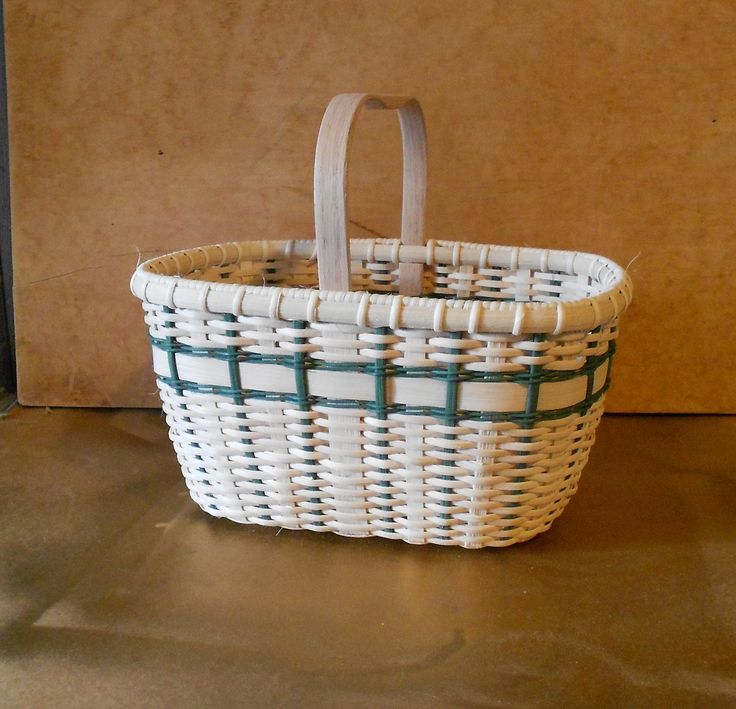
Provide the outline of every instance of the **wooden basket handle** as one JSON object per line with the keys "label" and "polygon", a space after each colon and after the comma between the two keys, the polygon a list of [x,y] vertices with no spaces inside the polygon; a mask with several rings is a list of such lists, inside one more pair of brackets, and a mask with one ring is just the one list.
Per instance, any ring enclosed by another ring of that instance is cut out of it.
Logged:
{"label": "wooden basket handle", "polygon": [[[398,110],[403,146],[403,183],[401,243],[408,245],[423,245],[423,239],[426,192],[426,138],[423,114],[419,104],[414,98],[363,94],[339,94],[330,101],[322,121],[317,142],[314,173],[314,199],[319,283],[320,289],[346,291],[350,290],[350,258],[347,234],[347,164],[352,126],[361,108]],[[422,264],[399,264],[399,286],[401,294],[416,295],[421,294]]]}

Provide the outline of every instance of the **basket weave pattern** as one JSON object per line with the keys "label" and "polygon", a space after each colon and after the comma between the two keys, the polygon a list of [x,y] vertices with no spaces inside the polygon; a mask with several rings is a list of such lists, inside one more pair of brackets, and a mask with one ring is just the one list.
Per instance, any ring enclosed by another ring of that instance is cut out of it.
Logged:
{"label": "basket weave pattern", "polygon": [[[402,246],[397,239],[351,240],[351,286],[358,292],[330,293],[318,291],[313,242],[243,242],[181,252],[143,264],[134,275],[133,289],[143,300],[154,356],[154,369],[178,458],[193,499],[208,513],[240,522],[478,548],[522,542],[549,528],[574,493],[600,418],[617,334],[616,320],[630,300],[630,284],[623,270],[600,256],[439,241],[422,247]],[[423,298],[398,296],[398,261],[423,264]]]}
{"label": "basket weave pattern", "polygon": [[[582,253],[423,240],[426,187],[426,139],[422,109],[413,98],[341,93],[329,103],[317,140],[314,178],[315,240],[229,243],[174,253],[142,264],[133,275],[131,290],[142,300],[153,349],[153,363],[174,446],[193,499],[210,514],[238,522],[476,548],[507,545],[526,540],[548,529],[573,495],[593,442],[610,378],[618,318],[631,301],[631,283],[623,269],[603,257]],[[404,185],[400,239],[347,240],[347,163],[352,124],[362,108],[397,110],[402,132]]]}

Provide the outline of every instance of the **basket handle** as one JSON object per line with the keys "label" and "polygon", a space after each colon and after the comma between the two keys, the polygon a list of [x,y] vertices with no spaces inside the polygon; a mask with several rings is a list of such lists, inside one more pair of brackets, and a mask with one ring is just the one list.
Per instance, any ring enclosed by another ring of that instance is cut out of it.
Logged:
{"label": "basket handle", "polygon": [[[407,245],[423,245],[423,239],[426,192],[426,138],[423,114],[419,104],[414,98],[357,94],[338,94],[330,102],[323,117],[317,142],[314,173],[314,201],[319,283],[320,289],[346,291],[350,290],[350,259],[346,220],[347,210],[347,163],[352,126],[361,108],[398,110],[403,146],[403,183],[401,243]],[[399,286],[401,294],[416,295],[421,293],[422,264],[399,265]]]}

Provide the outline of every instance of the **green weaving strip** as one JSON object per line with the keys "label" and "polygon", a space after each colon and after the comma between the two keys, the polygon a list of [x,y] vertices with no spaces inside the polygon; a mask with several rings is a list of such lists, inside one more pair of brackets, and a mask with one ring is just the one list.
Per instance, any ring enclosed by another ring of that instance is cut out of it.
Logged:
{"label": "green weaving strip", "polygon": [[[613,348],[609,347],[609,351],[601,355],[588,357],[584,365],[576,370],[548,370],[538,366],[516,372],[484,372],[470,370],[464,367],[452,372],[448,367],[403,367],[392,364],[384,360],[382,374],[388,377],[429,378],[443,381],[450,377],[458,382],[482,382],[515,383],[525,385],[559,382],[594,373],[599,366],[611,358]],[[171,372],[176,371],[171,366],[173,354],[210,358],[228,362],[241,362],[273,364],[291,368],[298,366],[292,355],[267,355],[243,351],[239,348],[227,347],[208,348],[194,347],[177,342],[172,338],[156,338],[150,337],[152,346],[167,353]],[[375,363],[328,362],[321,360],[305,357],[309,369],[371,374],[375,376]]]}
{"label": "green weaving strip", "polygon": [[[218,395],[229,398],[239,405],[245,400],[285,401],[293,403],[298,410],[307,411],[314,405],[350,409],[364,409],[381,421],[393,413],[436,417],[452,427],[460,420],[500,422],[511,421],[527,429],[540,422],[587,412],[605,393],[610,383],[611,360],[615,351],[615,343],[611,340],[605,353],[587,358],[583,366],[575,370],[548,370],[538,364],[519,372],[477,372],[453,362],[444,367],[403,367],[392,364],[389,360],[377,359],[369,363],[330,363],[309,357],[304,351],[286,355],[266,355],[244,351],[235,345],[213,348],[194,347],[177,342],[174,337],[150,338],[153,347],[166,352],[171,376],[158,376],[159,380],[181,393],[187,391]],[[483,412],[457,409],[458,385],[463,382],[494,382],[515,383],[528,387],[525,410],[517,412]],[[328,371],[355,372],[373,375],[375,382],[373,401],[345,398],[338,399],[316,396],[309,393],[307,373],[310,369]],[[445,407],[415,406],[388,402],[387,383],[389,377],[425,378],[443,381],[447,384]],[[289,394],[242,389],[238,364],[242,362],[274,364],[293,370],[297,394]],[[230,386],[205,385],[179,378],[176,358],[177,354],[211,358],[228,362]],[[545,383],[566,381],[581,376],[587,376],[586,396],[582,401],[569,407],[542,411],[538,410],[539,389]],[[595,371],[607,361],[608,369],[605,385],[598,391],[593,393]],[[290,324],[296,329],[307,329],[306,321],[295,321]],[[378,328],[376,334],[390,334],[390,328]],[[545,334],[534,334],[533,341],[544,341]],[[306,344],[306,338],[296,337],[295,344]],[[463,333],[449,333],[449,337],[459,339]],[[224,315],[227,322],[233,322],[234,315]],[[376,349],[385,351],[386,345],[378,344]],[[461,350],[452,348],[451,352],[456,355]],[[174,323],[166,322],[167,327],[174,327]]]}
{"label": "green weaving strip", "polygon": [[[375,417],[382,421],[387,420],[389,408],[387,404],[386,387],[388,374],[393,374],[393,370],[390,371],[386,359],[376,358],[372,364],[375,387]],[[381,506],[382,511],[390,514],[392,507],[387,503],[392,497],[391,493],[383,492],[378,495],[382,500],[386,500],[387,504]],[[379,335],[390,335],[390,327],[377,328],[374,332]],[[388,460],[388,453],[379,453],[376,458],[383,461]],[[376,433],[381,434],[389,433],[387,427],[379,427]],[[384,352],[387,348],[384,343],[378,343],[376,349]],[[388,441],[381,440],[376,444],[382,448],[388,447]],[[390,486],[389,481],[380,481],[379,485],[386,488]],[[388,516],[383,518],[383,522],[391,523],[392,519]]]}
{"label": "green weaving strip", "polygon": [[[538,422],[563,418],[570,415],[584,413],[606,393],[609,385],[607,382],[602,388],[593,394],[590,398],[568,407],[538,411],[530,416],[523,412],[480,412],[473,410],[457,410],[455,420],[498,422],[514,422],[527,429]],[[229,387],[204,384],[158,375],[157,380],[178,391],[217,395],[232,399],[236,392]],[[355,399],[335,399],[310,395],[309,400],[311,404],[334,408],[355,409],[365,409],[372,415],[377,417],[375,402]],[[445,407],[415,406],[393,403],[387,407],[387,414],[401,413],[406,415],[429,416],[443,420],[446,412]],[[278,401],[291,402],[298,406],[299,402],[296,395],[250,390],[241,393],[249,400]]]}
{"label": "green weaving strip", "polygon": [[[307,374],[308,363],[304,351],[295,351],[293,355],[293,366],[295,378],[296,393],[296,402],[298,410],[305,412],[311,411]],[[305,330],[308,324],[306,321],[293,321],[293,328],[300,330]],[[295,345],[304,345],[308,340],[304,337],[295,337]],[[313,432],[302,432],[301,435],[308,440],[313,440]],[[301,424],[307,426],[311,425],[311,421],[307,416],[301,419]],[[319,493],[319,488],[315,485],[306,488],[312,492]],[[314,452],[314,446],[305,444],[304,449],[308,452]],[[314,481],[318,480],[317,472],[310,472],[309,477]],[[324,510],[312,510],[312,514],[319,516],[324,515]],[[309,500],[314,504],[320,504],[320,499],[315,496]],[[317,521],[312,523],[323,527],[325,522]]]}
{"label": "green weaving strip", "polygon": [[[457,425],[458,415],[458,387],[461,364],[451,361],[447,366],[445,407],[443,421],[446,426],[453,427]],[[447,467],[456,467],[456,461],[447,459],[443,464]],[[444,520],[449,520],[453,516],[448,512],[442,512],[439,517]],[[455,434],[446,433],[443,437],[449,441],[456,441]],[[440,493],[451,495],[453,491],[452,488],[440,488]],[[463,333],[454,332],[450,334],[451,339],[460,339]],[[450,354],[458,355],[462,352],[457,348],[450,348]],[[451,507],[453,503],[444,500],[439,503],[444,507]],[[439,477],[445,480],[452,480],[454,476],[448,474]],[[447,532],[451,531],[451,527],[443,524],[440,529]],[[455,452],[453,448],[444,448],[445,453],[451,454]],[[450,539],[446,535],[444,539]]]}

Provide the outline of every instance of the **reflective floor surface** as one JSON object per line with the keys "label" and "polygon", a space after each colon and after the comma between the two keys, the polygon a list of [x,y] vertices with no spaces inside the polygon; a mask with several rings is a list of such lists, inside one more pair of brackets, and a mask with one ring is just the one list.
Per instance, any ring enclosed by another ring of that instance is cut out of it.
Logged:
{"label": "reflective floor surface", "polygon": [[207,517],[189,499],[158,411],[48,410],[16,408],[0,421],[0,584],[0,706],[27,707],[529,707],[736,706],[736,417],[606,416],[577,495],[549,532],[525,544],[498,550],[417,547],[397,542],[241,526]]}

